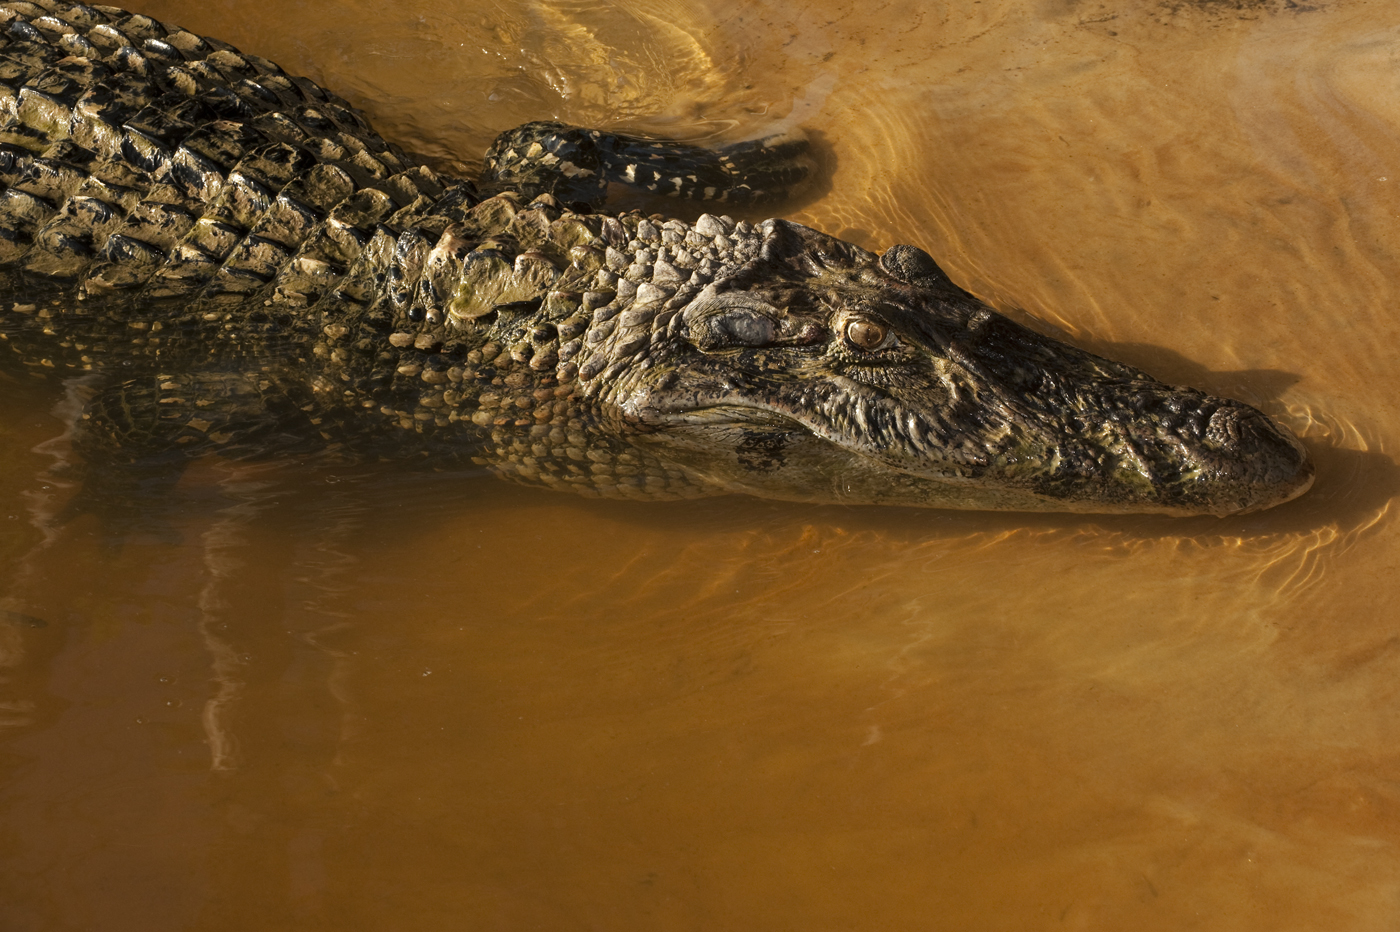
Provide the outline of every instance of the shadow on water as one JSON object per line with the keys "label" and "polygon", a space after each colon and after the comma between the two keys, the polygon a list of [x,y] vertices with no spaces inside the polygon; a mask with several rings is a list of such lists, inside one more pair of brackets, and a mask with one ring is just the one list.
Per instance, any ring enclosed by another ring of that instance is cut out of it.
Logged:
{"label": "shadow on water", "polygon": [[1016,308],[1000,309],[1000,312],[1029,328],[1055,339],[1095,354],[1145,371],[1155,378],[1172,385],[1187,386],[1248,403],[1260,407],[1279,400],[1286,390],[1304,380],[1301,374],[1271,369],[1213,370],[1170,348],[1145,342],[1118,342],[1075,334],[1055,324]]}

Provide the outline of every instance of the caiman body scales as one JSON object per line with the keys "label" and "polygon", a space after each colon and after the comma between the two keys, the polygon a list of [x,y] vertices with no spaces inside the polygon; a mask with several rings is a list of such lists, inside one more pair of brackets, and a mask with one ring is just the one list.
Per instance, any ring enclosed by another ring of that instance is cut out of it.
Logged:
{"label": "caiman body scales", "polygon": [[718,208],[691,224],[657,215],[601,213],[609,182],[727,205],[780,197],[808,172],[802,139],[785,135],[712,150],[534,122],[500,136],[477,183],[436,173],[380,138],[344,100],[266,61],[139,15],[48,0],[0,3],[0,323],[10,368],[83,380],[91,396],[74,439],[89,468],[89,496],[109,497],[195,456],[312,455],[482,463],[513,479],[590,494],[658,499],[737,492],[787,499],[975,508],[1228,514],[1268,506],[1300,494],[1312,479],[1306,452],[1288,433],[1248,406],[1165,384],[1012,323],[954,285],[922,250],[898,245],[881,256],[788,221],[734,222]]}

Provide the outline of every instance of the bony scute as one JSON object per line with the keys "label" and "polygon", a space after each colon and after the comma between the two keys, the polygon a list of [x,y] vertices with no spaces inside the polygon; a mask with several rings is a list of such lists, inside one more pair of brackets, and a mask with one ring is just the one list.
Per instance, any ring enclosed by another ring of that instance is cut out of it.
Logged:
{"label": "bony scute", "polygon": [[[183,464],[210,452],[236,459],[276,456],[487,464],[514,480],[591,495],[648,500],[740,493],[787,500],[954,508],[1223,515],[1268,507],[1302,494],[1313,480],[1307,450],[1286,430],[1249,405],[1164,383],[1016,324],[957,286],[923,249],[899,244],[879,255],[796,223],[736,221],[725,212],[796,191],[813,169],[804,138],[789,132],[713,150],[547,122],[527,123],[500,136],[476,181],[433,171],[383,139],[341,98],[266,61],[113,7],[0,1],[1,98],[20,102],[0,113],[0,331],[10,368],[42,376],[87,373],[93,395],[75,424],[73,444],[88,466],[83,502],[95,508],[137,491],[157,467],[171,484]],[[612,183],[719,205],[693,222],[606,209]]]}

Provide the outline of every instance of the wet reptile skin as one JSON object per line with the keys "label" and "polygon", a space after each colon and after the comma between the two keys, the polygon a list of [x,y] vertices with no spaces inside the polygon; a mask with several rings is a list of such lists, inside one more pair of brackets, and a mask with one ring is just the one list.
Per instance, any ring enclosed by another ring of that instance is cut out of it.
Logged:
{"label": "wet reptile skin", "polygon": [[118,496],[134,482],[211,451],[230,457],[305,455],[482,463],[513,479],[593,495],[654,499],[741,492],[786,499],[979,508],[1224,514],[1270,506],[1306,490],[1312,469],[1300,444],[1253,408],[1155,380],[1013,324],[952,284],[924,252],[906,246],[877,255],[784,220],[753,225],[707,214],[692,225],[658,216],[598,214],[610,182],[726,204],[780,196],[806,174],[801,141],[777,138],[711,151],[535,122],[503,135],[490,152],[481,186],[433,172],[381,139],[344,100],[263,60],[136,14],[48,1],[0,4],[0,321],[8,368],[82,380],[90,399],[74,434],[96,495]]}

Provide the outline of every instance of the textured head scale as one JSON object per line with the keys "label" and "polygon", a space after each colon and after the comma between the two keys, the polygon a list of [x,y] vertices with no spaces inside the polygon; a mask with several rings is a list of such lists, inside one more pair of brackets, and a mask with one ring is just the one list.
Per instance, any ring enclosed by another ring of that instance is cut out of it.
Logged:
{"label": "textured head scale", "polygon": [[1311,483],[1312,467],[1300,443],[1250,406],[1159,382],[1141,371],[1095,356],[1017,325],[955,286],[927,254],[911,246],[895,246],[880,256],[797,224],[768,220],[756,230],[749,258],[728,268],[684,305],[649,317],[648,335],[632,340],[627,361],[613,359],[617,380],[606,395],[639,429],[633,442],[658,458],[680,464],[708,486],[796,500],[993,509],[1231,514],[1266,507],[1299,495]]}

